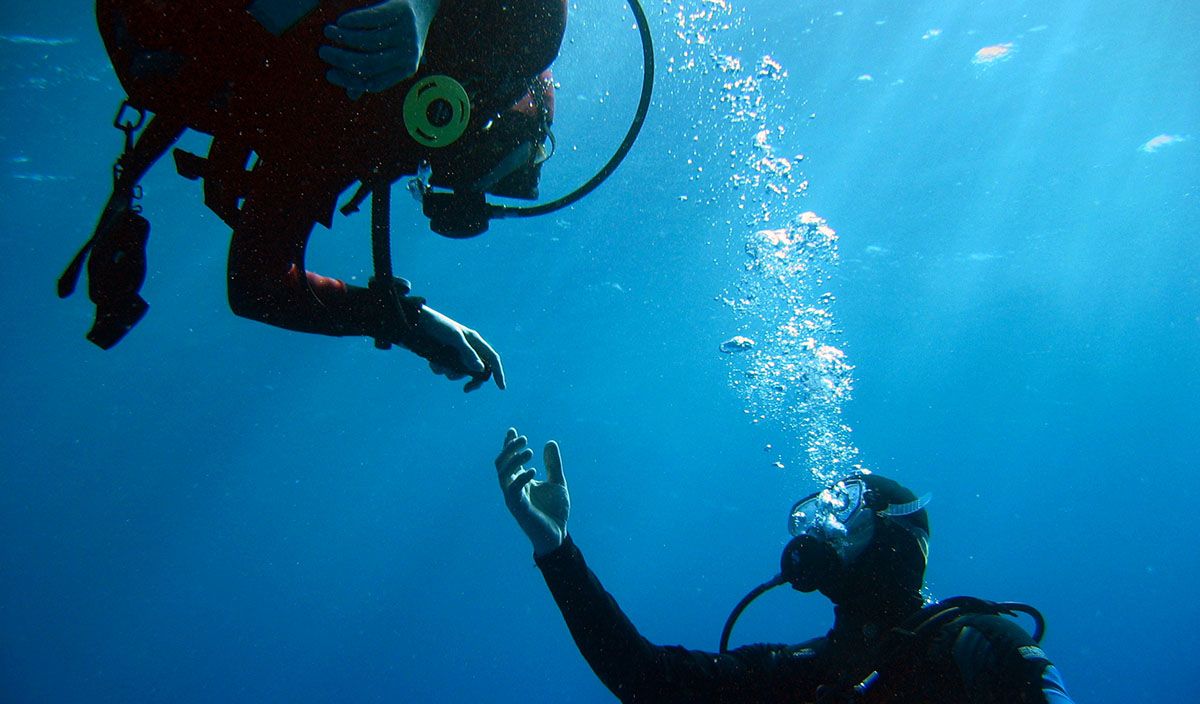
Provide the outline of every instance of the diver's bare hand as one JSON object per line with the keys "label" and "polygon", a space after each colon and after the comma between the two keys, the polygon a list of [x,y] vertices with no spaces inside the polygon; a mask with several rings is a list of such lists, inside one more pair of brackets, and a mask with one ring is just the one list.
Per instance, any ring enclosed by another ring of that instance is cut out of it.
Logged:
{"label": "diver's bare hand", "polygon": [[352,101],[367,92],[381,92],[412,76],[420,64],[429,27],[439,7],[440,0],[385,0],[380,3],[346,13],[325,28],[325,35],[332,43],[320,48],[319,55],[331,67],[326,78],[332,83],[346,89]]}
{"label": "diver's bare hand", "polygon": [[518,435],[516,428],[508,428],[503,447],[495,461],[499,482],[508,508],[533,545],[535,556],[543,556],[558,548],[565,539],[570,507],[570,500],[562,464],[561,453],[557,443],[552,441],[546,443],[543,456],[547,480],[535,480],[536,470],[522,466],[533,458],[533,452],[527,446],[527,437]]}

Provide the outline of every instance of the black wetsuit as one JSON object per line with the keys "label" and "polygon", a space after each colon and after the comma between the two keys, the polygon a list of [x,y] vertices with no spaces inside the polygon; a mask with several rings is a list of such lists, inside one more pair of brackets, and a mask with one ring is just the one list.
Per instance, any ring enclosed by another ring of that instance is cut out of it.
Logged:
{"label": "black wetsuit", "polygon": [[[826,636],[793,645],[752,644],[721,654],[654,644],[643,638],[585,563],[582,554],[569,537],[560,548],[536,560],[583,656],[603,683],[623,702],[775,702],[860,701],[831,696],[829,688],[821,690],[828,699],[819,699],[818,690],[856,682],[877,667],[874,646],[880,634],[895,624],[875,625],[838,608],[835,625]],[[941,629],[921,654],[892,676],[863,701],[923,704],[1017,704],[1022,703],[1071,704],[1056,670],[1028,634],[1010,618],[974,614],[961,617]]]}

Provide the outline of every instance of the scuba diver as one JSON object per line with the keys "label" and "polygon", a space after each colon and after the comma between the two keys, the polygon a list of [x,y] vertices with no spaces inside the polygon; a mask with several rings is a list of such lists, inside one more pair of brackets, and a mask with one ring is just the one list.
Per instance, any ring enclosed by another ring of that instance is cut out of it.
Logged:
{"label": "scuba diver", "polygon": [[[88,339],[106,350],[114,345],[143,317],[149,305],[138,295],[146,273],[147,220],[141,215],[139,180],[188,128],[213,136],[206,157],[174,149],[174,163],[180,175],[203,182],[204,203],[232,228],[227,277],[229,306],[236,315],[291,330],[335,336],[370,336],[381,349],[400,344],[427,359],[435,373],[467,381],[465,391],[477,389],[493,376],[499,389],[506,387],[500,357],[479,333],[436,311],[410,292],[410,283],[391,274],[388,207],[391,183],[404,176],[416,176],[408,186],[422,201],[433,230],[451,237],[474,236],[487,228],[485,194],[534,200],[554,112],[554,91],[548,68],[558,53],[567,20],[564,0],[96,0],[98,28],[127,97],[113,124],[124,133],[125,149],[113,168],[113,191],[94,232],[59,280],[59,296],[71,295],[86,262],[89,294],[98,309]],[[371,195],[375,275],[366,288],[306,270],[305,251],[315,223],[331,227],[340,194],[357,182],[359,191],[341,210],[348,214]]]}
{"label": "scuba diver", "polygon": [[[889,702],[910,704],[1071,704],[1059,673],[1038,645],[1045,626],[1040,614],[1029,605],[956,597],[926,605],[921,595],[928,552],[928,496],[920,498],[896,481],[859,470],[795,504],[788,519],[791,539],[783,553],[781,573],[748,594],[729,616],[717,653],[653,644],[641,635],[588,567],[566,529],[570,503],[558,444],[549,441],[543,452],[546,480],[535,480],[536,470],[522,466],[533,458],[526,438],[510,427],[495,463],[506,504],[534,547],[534,557],[581,653],[607,688],[623,702]],[[755,644],[728,650],[728,639],[737,616],[756,596],[783,583],[803,592],[819,591],[835,604],[835,623],[827,635],[792,645]],[[1019,612],[1034,617],[1036,628],[1032,636],[1012,619]]]}

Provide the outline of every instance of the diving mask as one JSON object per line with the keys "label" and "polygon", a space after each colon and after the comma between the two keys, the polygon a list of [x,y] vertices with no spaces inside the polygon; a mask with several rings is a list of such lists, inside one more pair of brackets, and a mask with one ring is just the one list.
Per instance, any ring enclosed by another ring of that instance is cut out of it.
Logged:
{"label": "diving mask", "polygon": [[862,507],[866,491],[865,483],[858,479],[846,479],[836,483],[797,502],[791,509],[789,521],[789,533],[795,537],[814,531],[823,532],[831,530],[844,532],[846,525]]}

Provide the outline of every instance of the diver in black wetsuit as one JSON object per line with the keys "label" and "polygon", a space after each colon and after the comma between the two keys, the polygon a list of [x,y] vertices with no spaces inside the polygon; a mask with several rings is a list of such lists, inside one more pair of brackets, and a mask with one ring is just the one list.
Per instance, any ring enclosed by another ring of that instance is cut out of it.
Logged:
{"label": "diver in black wetsuit", "polygon": [[[522,466],[533,457],[526,438],[510,428],[495,464],[507,506],[533,544],[535,559],[582,654],[605,685],[624,702],[887,702],[911,704],[1072,704],[1057,670],[1037,644],[1044,624],[1033,607],[958,597],[925,606],[920,594],[928,551],[927,497],[920,498],[894,481],[867,472],[854,473],[794,505],[789,526],[794,537],[784,551],[781,574],[750,593],[729,618],[719,653],[656,645],[643,638],[589,568],[566,531],[570,502],[557,443],[548,442],[543,453],[547,480],[534,480],[535,470]],[[819,591],[835,603],[835,625],[826,635],[793,645],[754,644],[726,651],[725,646],[735,615],[758,594],[786,582],[804,592]],[[1034,615],[1037,625],[1034,637],[1004,615],[1020,611]]]}

